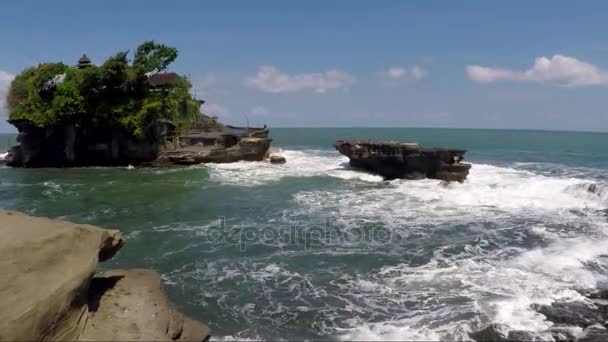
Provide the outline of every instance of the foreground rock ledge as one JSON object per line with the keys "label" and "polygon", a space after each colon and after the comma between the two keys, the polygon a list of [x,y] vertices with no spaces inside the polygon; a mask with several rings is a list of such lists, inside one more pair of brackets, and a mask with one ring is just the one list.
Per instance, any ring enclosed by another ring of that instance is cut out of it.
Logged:
{"label": "foreground rock ledge", "polygon": [[465,150],[461,149],[429,148],[422,148],[418,144],[389,141],[373,141],[357,140],[355,141],[337,141],[334,146],[342,154],[349,158],[351,166],[369,171],[380,175],[388,179],[402,178],[409,179],[433,178],[442,180],[464,182],[472,165],[460,162],[464,159]]}
{"label": "foreground rock ledge", "polygon": [[161,288],[159,274],[150,270],[114,270],[95,275],[97,262],[111,258],[124,244],[119,231],[102,229],[92,226],[34,217],[16,212],[0,210],[0,254],[0,271],[3,275],[0,279],[0,340],[120,340],[124,341],[147,340],[169,341],[174,340],[208,340],[209,332],[207,326],[183,316],[172,307]]}

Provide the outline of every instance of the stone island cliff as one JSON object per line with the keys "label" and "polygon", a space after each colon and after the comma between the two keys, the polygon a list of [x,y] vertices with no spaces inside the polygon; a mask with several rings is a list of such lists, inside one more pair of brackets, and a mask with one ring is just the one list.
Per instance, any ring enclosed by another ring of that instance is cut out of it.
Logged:
{"label": "stone island cliff", "polygon": [[465,163],[461,163],[467,150],[457,149],[433,148],[422,148],[418,144],[388,141],[362,141],[337,141],[334,146],[339,152],[349,158],[351,166],[381,175],[387,179],[401,178],[410,179],[430,178],[451,181],[464,182],[472,165]]}
{"label": "stone island cliff", "polygon": [[84,54],[74,67],[61,63],[43,63],[23,71],[12,80],[8,96],[9,122],[17,128],[19,145],[11,147],[5,161],[12,167],[59,167],[181,164],[214,162],[219,163],[243,160],[262,160],[267,158],[270,141],[267,128],[234,127],[223,125],[214,117],[201,113],[200,108],[204,101],[196,99],[192,94],[192,85],[187,77],[164,71],[177,57],[177,49],[150,41],[141,44],[130,59],[128,51],[119,52],[100,65],[96,65]]}

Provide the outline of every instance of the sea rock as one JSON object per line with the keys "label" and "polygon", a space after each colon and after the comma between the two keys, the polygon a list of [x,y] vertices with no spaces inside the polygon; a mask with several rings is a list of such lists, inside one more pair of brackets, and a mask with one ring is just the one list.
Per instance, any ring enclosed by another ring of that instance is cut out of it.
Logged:
{"label": "sea rock", "polygon": [[0,340],[76,340],[85,325],[88,309],[87,302],[89,283],[96,269],[97,262],[110,258],[122,245],[121,233],[115,230],[106,230],[87,225],[80,225],[62,221],[37,218],[10,211],[0,211],[0,256],[0,292]]}
{"label": "sea rock", "polygon": [[80,337],[83,340],[112,341],[169,341],[173,340],[188,341],[201,341],[207,338],[209,334],[208,327],[201,323],[188,319],[174,309],[161,289],[160,278],[155,271],[143,269],[132,269],[128,270],[111,270],[98,275],[93,279],[89,296],[89,313],[87,323]]}
{"label": "sea rock", "polygon": [[548,320],[557,324],[562,324],[574,326],[579,326],[585,328],[592,325],[604,322],[604,317],[600,311],[585,304],[580,302],[556,302],[549,305],[532,304],[531,307],[535,310],[544,315]]}
{"label": "sea rock", "polygon": [[604,289],[600,289],[594,292],[587,293],[583,293],[587,298],[594,299],[604,299],[608,300],[608,289],[602,288]]}
{"label": "sea rock", "polygon": [[589,327],[584,330],[584,336],[577,341],[584,342],[603,342],[608,341],[608,330],[604,327],[600,325],[594,325]]}
{"label": "sea rock", "polygon": [[178,164],[219,163],[235,162],[240,160],[253,161],[261,161],[267,158],[271,140],[266,127],[257,128],[226,126],[212,120],[205,115],[201,115],[203,128],[194,128],[190,130],[177,132],[174,124],[167,120],[157,120],[145,127],[141,136],[135,136],[122,126],[106,127],[98,127],[78,121],[41,128],[26,120],[13,120],[9,122],[20,131],[17,139],[19,145],[11,147],[6,158],[6,163],[13,167],[68,167],[91,166],[116,166],[139,165],[158,166]]}
{"label": "sea rock", "polygon": [[472,339],[478,342],[496,342],[519,341],[539,341],[542,340],[529,332],[520,330],[509,330],[505,325],[494,323],[483,329],[469,334]]}
{"label": "sea rock", "polygon": [[580,327],[575,327],[560,325],[554,325],[548,329],[548,332],[556,342],[570,342],[577,341],[583,334],[583,329]]}
{"label": "sea rock", "polygon": [[188,165],[206,163],[227,163],[239,161],[262,161],[267,157],[270,146],[271,139],[267,138],[250,137],[240,138],[238,143],[232,147],[226,148],[222,146],[206,146],[194,145],[178,149],[163,152],[156,163],[159,164],[169,164]]}
{"label": "sea rock", "polygon": [[135,164],[152,161],[156,159],[159,153],[162,132],[166,129],[167,122],[159,122],[148,126],[141,137],[136,137],[131,134],[122,126],[110,127],[92,127],[75,122],[41,128],[26,120],[11,120],[10,122],[18,129],[19,133],[16,140],[21,144],[11,147],[5,160],[9,166],[18,167],[63,167],[86,166],[113,166]]}
{"label": "sea rock", "polygon": [[423,148],[415,143],[408,143],[388,141],[337,141],[334,146],[338,151],[349,158],[351,166],[369,171],[380,175],[388,179],[402,178],[409,179],[418,179],[426,177],[448,181],[464,182],[472,165],[461,162],[466,151],[461,149]]}
{"label": "sea rock", "polygon": [[284,156],[278,155],[270,155],[269,160],[271,164],[284,164],[286,163],[286,159]]}
{"label": "sea rock", "polygon": [[92,226],[34,217],[11,211],[0,211],[0,256],[0,311],[0,340],[167,340],[205,340],[208,336],[208,328],[203,324],[184,317],[171,306],[160,287],[160,278],[154,271],[142,270],[114,270],[95,276],[97,263],[111,258],[124,244],[119,231],[103,229]]}

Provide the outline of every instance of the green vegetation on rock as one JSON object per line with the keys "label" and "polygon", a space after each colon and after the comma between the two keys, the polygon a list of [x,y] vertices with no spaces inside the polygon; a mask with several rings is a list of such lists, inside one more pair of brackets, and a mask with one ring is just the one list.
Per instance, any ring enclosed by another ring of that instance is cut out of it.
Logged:
{"label": "green vegetation on rock", "polygon": [[[177,49],[150,41],[138,46],[131,61],[128,51],[119,52],[98,66],[88,63],[72,67],[62,63],[45,63],[25,70],[14,78],[8,96],[9,120],[26,120],[41,128],[73,122],[83,123],[101,127],[111,127],[118,124],[123,126],[135,135],[142,135],[148,125],[159,119],[172,120],[179,128],[187,128],[199,119],[199,103],[190,95],[191,83],[184,77],[178,77],[174,74],[159,75],[178,57]],[[165,77],[162,82],[150,82],[154,75],[175,77]]]}

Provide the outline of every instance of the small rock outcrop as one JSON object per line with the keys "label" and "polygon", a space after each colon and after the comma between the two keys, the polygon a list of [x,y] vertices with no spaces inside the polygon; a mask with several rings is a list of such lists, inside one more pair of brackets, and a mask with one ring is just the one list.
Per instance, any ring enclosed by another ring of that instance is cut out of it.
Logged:
{"label": "small rock outcrop", "polygon": [[337,141],[334,146],[342,154],[349,157],[351,166],[369,171],[380,175],[388,179],[402,178],[409,179],[433,178],[442,180],[464,182],[472,165],[460,162],[464,159],[465,149],[423,148],[415,143],[408,143],[388,141]]}
{"label": "small rock outcrop", "polygon": [[281,155],[271,154],[269,158],[270,163],[273,164],[284,164],[286,163],[286,159],[285,157]]}
{"label": "small rock outcrop", "polygon": [[171,306],[161,288],[158,274],[149,270],[116,270],[96,275],[97,262],[111,258],[124,244],[119,231],[102,229],[92,226],[34,217],[11,211],[0,211],[0,252],[2,256],[0,262],[0,304],[0,340],[69,340],[73,341],[80,340],[203,340],[208,338],[208,328],[203,324],[184,317]]}
{"label": "small rock outcrop", "polygon": [[500,324],[494,324],[490,325],[483,329],[479,331],[475,332],[469,334],[472,339],[479,342],[497,342],[520,341],[540,341],[540,339],[536,339],[533,335],[528,332],[523,331],[519,330],[513,330],[509,331],[506,327]]}
{"label": "small rock outcrop", "polygon": [[468,334],[472,339],[479,342],[484,341],[540,341],[553,340],[559,342],[573,341],[588,342],[608,341],[608,290],[602,289],[589,293],[580,293],[585,297],[583,301],[569,302],[557,301],[549,305],[533,304],[529,307],[542,315],[550,324],[546,330],[534,332],[517,330],[510,330],[507,326],[495,323],[489,325],[482,329]]}
{"label": "small rock outcrop", "polygon": [[135,340],[150,341],[201,341],[209,335],[209,330],[206,325],[183,316],[172,307],[161,288],[160,277],[156,272],[144,269],[132,269],[128,270],[116,270],[106,271],[97,275],[92,281],[89,293],[89,311],[87,323],[80,336],[80,340],[93,341],[131,341]]}
{"label": "small rock outcrop", "polygon": [[550,321],[558,324],[562,324],[572,326],[579,326],[584,328],[604,321],[604,319],[601,311],[580,302],[556,302],[549,305],[543,305],[533,304],[532,308],[546,317]]}
{"label": "small rock outcrop", "polygon": [[262,161],[267,157],[270,146],[271,139],[258,137],[245,137],[240,139],[235,145],[228,147],[221,145],[214,145],[210,146],[202,145],[192,145],[172,150],[163,151],[160,156],[153,164],[158,165],[176,164],[179,165],[189,165],[205,163],[227,163],[239,161]]}

